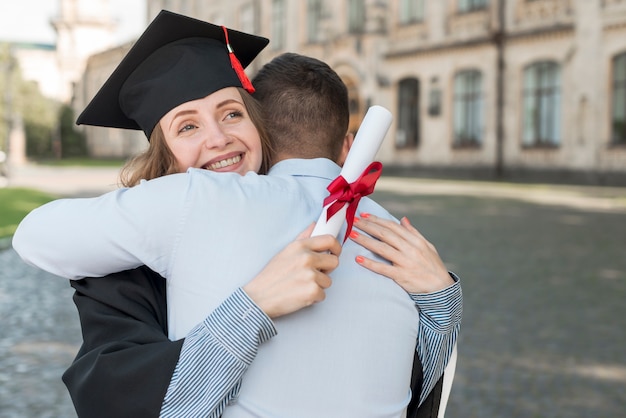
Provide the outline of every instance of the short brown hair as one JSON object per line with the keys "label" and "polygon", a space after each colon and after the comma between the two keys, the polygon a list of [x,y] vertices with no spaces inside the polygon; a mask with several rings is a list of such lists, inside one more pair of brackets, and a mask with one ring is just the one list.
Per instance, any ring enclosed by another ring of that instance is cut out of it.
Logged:
{"label": "short brown hair", "polygon": [[266,118],[266,128],[273,142],[276,151],[301,158],[328,158],[336,161],[340,154],[344,138],[348,131],[349,117],[348,94],[347,87],[335,71],[325,63],[314,58],[293,53],[286,53],[278,56],[262,67],[253,80],[256,91],[253,96],[262,103]]}

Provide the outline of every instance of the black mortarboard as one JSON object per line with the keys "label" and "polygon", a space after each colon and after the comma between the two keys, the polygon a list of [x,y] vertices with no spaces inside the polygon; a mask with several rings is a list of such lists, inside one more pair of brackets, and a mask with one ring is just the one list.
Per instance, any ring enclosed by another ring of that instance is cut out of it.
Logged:
{"label": "black mortarboard", "polygon": [[162,10],[150,24],[77,119],[77,124],[143,130],[148,138],[161,117],[175,107],[185,102],[202,98],[225,87],[237,87],[252,88],[243,70],[269,42],[268,39],[229,29],[168,11]]}

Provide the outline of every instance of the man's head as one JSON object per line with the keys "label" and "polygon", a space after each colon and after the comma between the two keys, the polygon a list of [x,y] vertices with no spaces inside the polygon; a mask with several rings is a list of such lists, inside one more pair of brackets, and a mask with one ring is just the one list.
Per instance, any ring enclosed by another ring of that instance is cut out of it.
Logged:
{"label": "man's head", "polygon": [[341,163],[349,120],[348,94],[346,86],[336,72],[325,63],[314,58],[292,53],[286,53],[278,56],[263,66],[253,80],[256,91],[253,96],[262,103],[266,119],[266,127],[274,145],[276,153],[273,163],[288,158],[328,158]]}

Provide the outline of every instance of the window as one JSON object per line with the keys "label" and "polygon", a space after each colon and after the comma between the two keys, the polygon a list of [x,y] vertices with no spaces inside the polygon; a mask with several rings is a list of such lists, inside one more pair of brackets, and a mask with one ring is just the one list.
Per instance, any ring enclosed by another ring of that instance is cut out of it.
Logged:
{"label": "window", "polygon": [[478,145],[482,143],[483,109],[482,84],[482,76],[480,72],[475,70],[461,71],[455,76],[454,83],[454,146]]}
{"label": "window", "polygon": [[487,5],[488,0],[458,0],[458,11],[462,13],[485,9]]}
{"label": "window", "polygon": [[398,11],[399,15],[399,22],[402,24],[408,24],[413,23],[424,20],[424,0],[400,0]]}
{"label": "window", "polygon": [[419,143],[419,81],[413,77],[399,81],[398,106],[398,128],[396,134],[396,148],[415,148]]}
{"label": "window", "polygon": [[316,42],[320,40],[320,35],[322,15],[322,0],[308,0],[308,10],[307,17],[308,21],[307,28],[307,37],[309,42]]}
{"label": "window", "polygon": [[612,92],[613,96],[612,115],[612,142],[615,144],[626,144],[626,53],[622,53],[613,59],[613,69]]}
{"label": "window", "polygon": [[272,5],[272,31],[271,42],[270,44],[273,50],[284,49],[286,45],[286,15],[285,0],[273,0]]}
{"label": "window", "polygon": [[523,112],[523,146],[557,146],[560,142],[560,84],[559,65],[553,62],[540,62],[530,66],[524,71]]}
{"label": "window", "polygon": [[350,33],[363,33],[365,28],[365,9],[364,0],[349,0],[348,5],[348,25]]}

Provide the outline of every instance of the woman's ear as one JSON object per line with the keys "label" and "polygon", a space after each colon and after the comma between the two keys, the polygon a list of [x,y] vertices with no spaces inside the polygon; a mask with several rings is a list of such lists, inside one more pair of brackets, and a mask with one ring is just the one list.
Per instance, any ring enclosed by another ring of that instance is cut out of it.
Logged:
{"label": "woman's ear", "polygon": [[342,148],[337,163],[339,166],[343,166],[347,157],[349,151],[354,141],[354,134],[350,132],[348,132],[345,136],[343,140]]}

